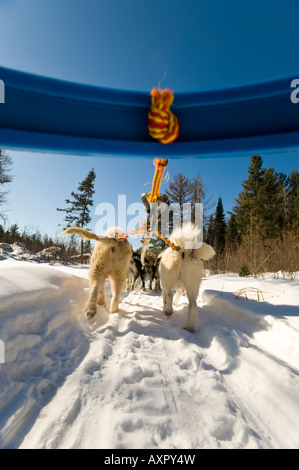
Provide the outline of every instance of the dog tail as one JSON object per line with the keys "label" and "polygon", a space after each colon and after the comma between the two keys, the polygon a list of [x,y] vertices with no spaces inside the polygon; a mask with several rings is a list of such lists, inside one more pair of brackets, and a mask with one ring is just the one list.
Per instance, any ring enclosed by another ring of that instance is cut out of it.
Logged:
{"label": "dog tail", "polygon": [[84,228],[78,227],[68,227],[67,229],[62,232],[58,234],[58,236],[62,236],[70,234],[74,234],[81,235],[83,239],[88,240],[92,239],[93,240],[99,241],[106,237],[102,235],[98,235],[92,232],[91,232]]}
{"label": "dog tail", "polygon": [[196,252],[198,256],[202,259],[206,261],[214,257],[216,253],[215,252],[213,248],[211,246],[204,242],[203,241],[201,247],[196,249]]}
{"label": "dog tail", "polygon": [[184,249],[194,249],[198,257],[204,260],[208,260],[212,258],[216,254],[214,250],[211,246],[206,243],[201,241],[202,239],[202,232],[200,228],[189,222],[185,224],[181,227],[176,228],[172,233],[170,239],[174,243]]}

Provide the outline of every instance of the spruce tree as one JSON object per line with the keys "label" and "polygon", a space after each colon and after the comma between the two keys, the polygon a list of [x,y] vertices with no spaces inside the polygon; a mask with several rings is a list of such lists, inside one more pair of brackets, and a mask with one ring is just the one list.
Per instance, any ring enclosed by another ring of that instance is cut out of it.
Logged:
{"label": "spruce tree", "polygon": [[239,233],[236,219],[236,215],[234,213],[230,213],[230,217],[227,224],[226,239],[226,248],[233,251],[236,249],[240,241],[239,238]]}
{"label": "spruce tree", "polygon": [[234,208],[234,211],[236,215],[236,220],[240,231],[242,235],[247,233],[252,224],[256,224],[260,221],[261,211],[258,198],[260,187],[261,186],[265,171],[262,167],[262,158],[257,155],[251,156],[251,164],[248,169],[248,178],[242,183],[243,191],[238,196],[236,200],[237,204]]}
{"label": "spruce tree", "polygon": [[222,254],[225,248],[226,234],[226,223],[224,211],[223,206],[222,199],[221,196],[218,200],[214,218],[214,242],[213,246],[217,254]]}
{"label": "spruce tree", "polygon": [[[66,199],[65,203],[69,206],[63,209],[57,208],[58,211],[63,211],[67,213],[64,219],[65,223],[65,228],[72,226],[86,227],[91,220],[90,213],[90,208],[93,204],[93,200],[92,198],[95,191],[94,188],[94,183],[96,176],[93,168],[88,174],[86,178],[79,184],[77,192],[71,192],[72,199]],[[83,262],[83,257],[84,249],[90,249],[90,242],[84,243],[82,238],[81,241],[81,259]]]}
{"label": "spruce tree", "polygon": [[278,173],[271,167],[267,169],[262,168],[262,158],[254,155],[251,159],[251,164],[248,169],[248,178],[242,183],[243,189],[236,200],[237,204],[234,208],[236,219],[241,235],[247,237],[248,235],[262,239],[265,243],[270,243],[281,235],[283,229],[287,229],[290,224],[290,207],[291,191],[288,185],[288,177],[283,173]]}
{"label": "spruce tree", "polygon": [[278,237],[281,232],[283,221],[283,217],[281,201],[281,186],[282,180],[277,172],[272,167],[265,170],[264,174],[258,193],[257,200],[259,207],[259,216],[262,221],[262,234],[265,240],[272,240]]}
{"label": "spruce tree", "polygon": [[213,246],[214,242],[214,236],[215,232],[214,227],[214,214],[210,214],[208,221],[206,233],[206,241],[208,244]]}

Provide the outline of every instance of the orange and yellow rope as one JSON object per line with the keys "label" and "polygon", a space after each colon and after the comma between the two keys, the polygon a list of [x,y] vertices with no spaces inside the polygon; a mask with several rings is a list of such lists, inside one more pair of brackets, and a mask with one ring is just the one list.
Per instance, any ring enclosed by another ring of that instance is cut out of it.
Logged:
{"label": "orange and yellow rope", "polygon": [[174,99],[174,96],[172,91],[168,89],[153,88],[151,92],[151,106],[148,115],[148,129],[151,136],[159,141],[160,143],[167,144],[174,142],[179,135],[179,123],[177,118],[170,109]]}
{"label": "orange and yellow rope", "polygon": [[149,199],[148,199],[150,203],[156,203],[157,198],[159,194],[163,174],[167,165],[168,161],[167,159],[160,158],[156,158],[153,163],[156,167],[154,176],[152,184],[152,190]]}

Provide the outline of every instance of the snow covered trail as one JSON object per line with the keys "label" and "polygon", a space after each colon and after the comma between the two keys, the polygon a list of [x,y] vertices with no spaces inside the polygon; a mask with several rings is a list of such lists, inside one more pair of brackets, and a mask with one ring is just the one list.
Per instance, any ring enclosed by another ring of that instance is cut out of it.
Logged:
{"label": "snow covered trail", "polygon": [[[7,314],[0,313],[0,320],[6,319],[6,328],[0,328],[0,339],[5,332],[13,345],[13,325],[19,325],[15,340],[21,342],[23,348],[0,372],[4,389],[0,399],[4,405],[0,411],[1,447],[24,448],[188,449],[205,448],[268,448],[299,447],[299,334],[298,283],[284,280],[243,280],[236,276],[213,276],[203,280],[195,334],[182,329],[187,313],[187,302],[185,296],[171,318],[164,317],[161,311],[162,303],[161,294],[138,289],[129,293],[123,293],[119,313],[108,315],[104,308],[100,308],[92,323],[86,321],[81,312],[87,296],[86,271],[60,267],[48,267],[44,279],[52,294],[42,302],[38,293],[38,299],[44,320],[37,309],[29,316],[29,307],[16,307],[11,303],[10,317],[14,317],[10,326]],[[249,301],[234,298],[233,292],[248,282],[270,293],[265,302]],[[35,296],[30,293],[31,304]],[[34,325],[34,331],[27,326]]]}
{"label": "snow covered trail", "polygon": [[[180,318],[166,319],[161,315],[161,310],[151,306],[161,301],[160,297],[135,291],[126,296],[121,305],[122,310],[119,314],[110,316],[103,325],[94,325],[92,346],[77,370],[68,378],[55,397],[43,411],[43,416],[51,418],[35,425],[20,447],[36,447],[55,448],[185,448],[258,446],[257,438],[253,437],[245,418],[224,386],[221,374],[209,363],[198,338],[180,328]],[[98,321],[102,323],[105,312]],[[70,390],[74,397],[70,401]]]}

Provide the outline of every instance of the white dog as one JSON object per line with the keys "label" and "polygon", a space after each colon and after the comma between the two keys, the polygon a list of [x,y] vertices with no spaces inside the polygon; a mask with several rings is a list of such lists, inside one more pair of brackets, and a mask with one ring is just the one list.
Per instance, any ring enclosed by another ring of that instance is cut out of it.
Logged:
{"label": "white dog", "polygon": [[96,313],[97,307],[97,303],[105,306],[105,280],[109,278],[112,290],[112,296],[109,313],[114,313],[118,311],[119,298],[124,288],[126,281],[128,268],[132,253],[132,249],[131,245],[125,237],[122,231],[117,227],[112,227],[103,235],[98,235],[83,228],[77,227],[69,227],[59,235],[77,234],[80,235],[85,239],[90,239],[97,240],[91,257],[89,275],[90,292],[87,304],[84,310],[85,315],[87,319],[93,318]]}
{"label": "white dog", "polygon": [[[170,237],[170,241],[176,245],[176,248],[168,247],[161,255],[160,268],[160,277],[162,285],[163,303],[163,310],[165,315],[170,316],[173,311],[173,303],[176,305],[180,296],[185,290],[187,295],[189,303],[188,319],[184,328],[190,331],[194,331],[194,325],[197,299],[202,276],[203,265],[202,260],[207,260],[212,258],[215,254],[214,248],[204,242],[200,244],[197,240],[199,240],[200,230],[195,228],[192,224],[186,224],[180,229],[175,229]],[[173,289],[177,291],[173,300]]]}

